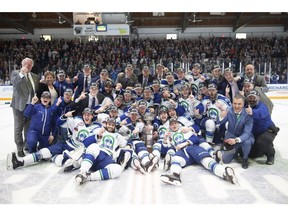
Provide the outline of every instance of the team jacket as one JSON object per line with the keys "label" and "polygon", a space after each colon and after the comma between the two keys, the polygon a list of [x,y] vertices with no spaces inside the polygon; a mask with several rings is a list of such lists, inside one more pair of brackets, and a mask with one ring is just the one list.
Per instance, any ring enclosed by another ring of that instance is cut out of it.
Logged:
{"label": "team jacket", "polygon": [[55,124],[53,124],[53,121],[58,110],[58,108],[55,104],[51,106],[47,107],[46,107],[40,103],[41,104],[29,104],[24,111],[24,116],[31,119],[29,130],[33,130],[38,132],[42,135],[48,136],[51,132],[55,136],[54,132]]}

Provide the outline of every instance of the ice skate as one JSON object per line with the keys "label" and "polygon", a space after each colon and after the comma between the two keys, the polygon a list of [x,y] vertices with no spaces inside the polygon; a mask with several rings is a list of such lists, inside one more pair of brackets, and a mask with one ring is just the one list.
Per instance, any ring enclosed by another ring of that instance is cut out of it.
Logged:
{"label": "ice skate", "polygon": [[177,186],[181,186],[182,184],[182,182],[180,178],[180,175],[176,173],[172,173],[174,174],[163,174],[160,176],[160,180],[165,183],[168,184],[174,185]]}
{"label": "ice skate", "polygon": [[226,167],[225,170],[224,179],[227,181],[231,182],[232,184],[236,184],[238,182],[236,177],[235,174],[234,170],[230,167]]}
{"label": "ice skate", "polygon": [[216,158],[214,158],[217,163],[222,164],[223,164],[223,156],[221,150],[217,150],[215,153],[214,157]]}
{"label": "ice skate", "polygon": [[129,152],[125,152],[123,161],[120,162],[120,164],[123,170],[127,168],[127,165],[131,157],[131,153]]}
{"label": "ice skate", "polygon": [[170,155],[172,154],[166,154],[165,159],[164,157],[164,162],[163,169],[164,171],[168,171],[170,169],[172,156]]}
{"label": "ice skate", "polygon": [[69,159],[64,163],[63,172],[68,173],[66,172],[70,172],[79,168],[80,168],[80,166],[79,162],[73,159]]}
{"label": "ice skate", "polygon": [[81,185],[87,181],[88,177],[89,174],[84,172],[80,172],[80,173],[76,175],[75,180],[75,181],[77,185]]}
{"label": "ice skate", "polygon": [[141,172],[142,174],[146,174],[146,173],[139,159],[138,158],[134,158],[136,159],[133,159],[133,164],[137,170]]}
{"label": "ice skate", "polygon": [[10,170],[15,169],[19,167],[24,165],[24,162],[19,160],[18,159],[15,153],[16,152],[11,152],[13,153],[9,153],[7,156],[6,162],[6,166],[7,170]]}
{"label": "ice skate", "polygon": [[147,173],[150,173],[153,169],[158,163],[159,162],[159,158],[157,156],[153,156],[153,158],[149,161],[147,165],[145,165],[145,169]]}

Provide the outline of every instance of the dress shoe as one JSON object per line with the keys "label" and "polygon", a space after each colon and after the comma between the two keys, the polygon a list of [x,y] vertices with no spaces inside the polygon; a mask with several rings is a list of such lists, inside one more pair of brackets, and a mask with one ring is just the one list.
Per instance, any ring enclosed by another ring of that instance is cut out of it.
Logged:
{"label": "dress shoe", "polygon": [[19,157],[24,157],[25,155],[24,151],[23,150],[19,150],[18,149],[17,154]]}
{"label": "dress shoe", "polygon": [[249,165],[248,162],[248,157],[247,159],[243,159],[242,166],[243,169],[247,169]]}
{"label": "dress shoe", "polygon": [[266,164],[269,165],[273,165],[274,163],[274,155],[269,155],[271,156],[267,156],[267,159]]}

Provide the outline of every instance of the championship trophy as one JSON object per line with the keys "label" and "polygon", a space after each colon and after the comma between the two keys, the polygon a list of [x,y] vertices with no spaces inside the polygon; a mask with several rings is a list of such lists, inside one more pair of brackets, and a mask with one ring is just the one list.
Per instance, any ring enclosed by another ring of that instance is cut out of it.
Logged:
{"label": "championship trophy", "polygon": [[144,115],[144,119],[146,123],[145,124],[145,135],[146,133],[145,142],[146,146],[148,149],[152,149],[153,143],[153,128],[152,121],[153,121],[155,117],[153,113],[147,113]]}

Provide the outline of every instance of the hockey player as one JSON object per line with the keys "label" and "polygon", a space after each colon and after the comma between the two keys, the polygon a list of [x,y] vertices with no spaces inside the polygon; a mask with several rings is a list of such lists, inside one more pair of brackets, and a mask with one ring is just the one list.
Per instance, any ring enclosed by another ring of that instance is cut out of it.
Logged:
{"label": "hockey player", "polygon": [[[119,130],[121,134],[126,134],[126,139],[128,139],[128,143],[131,147],[138,157],[140,161],[140,168],[137,163],[136,165],[137,160],[132,160],[133,166],[136,167],[142,174],[149,173],[154,168],[157,163],[157,159],[155,157],[151,158],[149,158],[149,153],[147,147],[146,147],[144,142],[141,140],[141,136],[143,131],[144,125],[143,121],[139,119],[139,114],[137,109],[132,107],[129,111],[128,117],[121,122],[120,124],[121,126]],[[145,172],[142,171],[144,170]]]}
{"label": "hockey player", "polygon": [[[212,172],[219,177],[224,179],[234,184],[238,181],[237,180],[234,171],[231,167],[225,167],[222,165],[217,163],[206,150],[198,145],[199,141],[198,137],[194,135],[191,136],[187,139],[184,134],[179,131],[179,124],[177,119],[170,119],[170,129],[174,132],[172,136],[169,136],[171,140],[175,145],[176,153],[172,156],[170,170],[170,174],[162,174],[160,177],[161,181],[168,184],[179,186],[182,184],[180,177],[180,174],[183,168],[193,164],[200,164]],[[163,138],[163,144],[168,143],[168,137],[166,135],[167,139]]]}
{"label": "hockey player", "polygon": [[199,144],[199,139],[195,130],[193,127],[182,127],[178,119],[176,118],[171,118],[169,121],[169,128],[158,128],[163,131],[159,131],[160,136],[158,141],[153,145],[153,149],[152,153],[157,159],[159,161],[161,156],[165,157],[164,164],[164,168],[163,168],[165,171],[169,169],[171,158],[171,156],[175,153],[177,149],[179,149],[178,145],[181,146],[183,142],[185,142],[189,139],[189,143],[198,144]]}
{"label": "hockey player", "polygon": [[121,174],[130,158],[126,158],[125,163],[123,167],[115,162],[116,156],[116,150],[119,148],[124,148],[127,144],[127,142],[121,134],[115,133],[116,125],[115,119],[111,118],[107,118],[105,122],[104,128],[99,129],[97,135],[91,136],[85,139],[84,143],[87,148],[85,154],[81,163],[80,172],[76,175],[75,179],[76,183],[80,185],[87,181],[107,180],[118,177]]}
{"label": "hockey player", "polygon": [[[216,131],[216,125],[220,124],[220,123],[224,118],[227,114],[229,106],[230,107],[231,107],[231,103],[229,99],[222,95],[217,93],[217,87],[215,83],[210,83],[208,86],[208,96],[205,96],[201,102],[201,108],[200,106],[198,110],[204,110],[203,113],[196,113],[195,112],[196,116],[200,114],[206,115],[201,121],[200,126],[205,132],[205,137],[208,143],[214,143],[218,144],[222,141],[221,138],[223,138],[224,132],[219,130]],[[214,134],[217,135],[214,140]]]}
{"label": "hockey player", "polygon": [[7,159],[7,169],[15,169],[19,167],[26,166],[36,163],[44,159],[51,159],[53,156],[53,160],[57,166],[67,166],[64,164],[69,158],[69,154],[66,154],[66,152],[77,151],[75,150],[83,151],[84,147],[83,140],[88,137],[92,135],[96,134],[96,129],[100,127],[98,123],[92,123],[93,115],[93,110],[89,108],[85,108],[81,117],[77,116],[73,118],[73,111],[68,112],[63,115],[58,119],[57,124],[60,125],[66,122],[68,128],[71,132],[71,137],[65,142],[60,142],[46,148],[42,148],[42,149],[34,153],[27,155],[21,159],[17,158],[15,152],[8,154]]}

